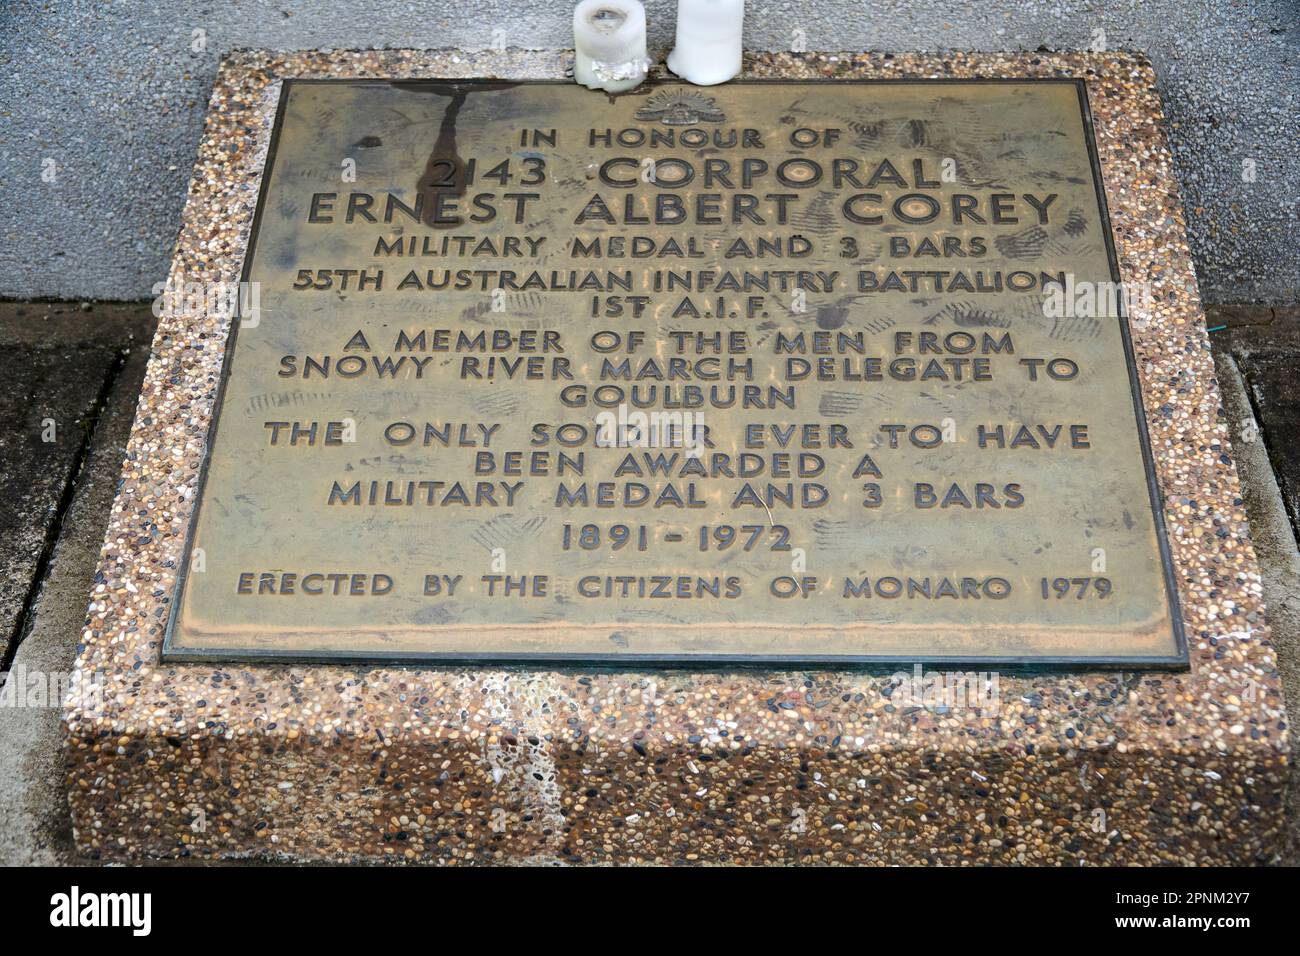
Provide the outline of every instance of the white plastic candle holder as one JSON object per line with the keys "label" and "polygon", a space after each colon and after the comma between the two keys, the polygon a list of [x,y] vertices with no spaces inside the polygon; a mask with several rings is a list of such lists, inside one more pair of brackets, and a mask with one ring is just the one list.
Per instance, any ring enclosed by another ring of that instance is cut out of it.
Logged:
{"label": "white plastic candle holder", "polygon": [[575,80],[586,87],[616,93],[634,88],[644,80],[650,65],[647,55],[645,10],[639,0],[584,0],[574,9]]}
{"label": "white plastic candle holder", "polygon": [[676,75],[696,85],[714,85],[726,82],[739,74],[742,67],[743,50],[742,39],[745,0],[678,0],[676,43],[667,60],[667,66]]}

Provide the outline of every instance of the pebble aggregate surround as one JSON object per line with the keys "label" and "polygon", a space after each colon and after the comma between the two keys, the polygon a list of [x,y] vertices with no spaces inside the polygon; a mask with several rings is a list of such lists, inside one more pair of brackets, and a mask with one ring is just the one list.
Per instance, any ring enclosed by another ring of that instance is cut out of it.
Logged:
{"label": "pebble aggregate surround", "polygon": [[[592,863],[1254,863],[1271,861],[1280,827],[1288,756],[1286,718],[1252,549],[1188,250],[1151,67],[1134,54],[1005,55],[762,55],[747,57],[745,76],[789,78],[1079,76],[1086,78],[1118,258],[1126,282],[1150,282],[1156,295],[1148,313],[1133,315],[1133,338],[1191,654],[1190,671],[1002,673],[997,712],[895,706],[889,673],[862,671],[626,671],[355,668],[328,666],[160,665],[159,652],[229,331],[227,320],[163,314],[110,521],[73,682],[99,693],[102,704],[65,706],[69,793],[77,847],[95,860],[167,856],[467,862],[539,860]],[[238,279],[282,76],[561,77],[571,54],[395,51],[277,53],[243,50],[226,57],[218,76],[171,270],[194,282]]]}

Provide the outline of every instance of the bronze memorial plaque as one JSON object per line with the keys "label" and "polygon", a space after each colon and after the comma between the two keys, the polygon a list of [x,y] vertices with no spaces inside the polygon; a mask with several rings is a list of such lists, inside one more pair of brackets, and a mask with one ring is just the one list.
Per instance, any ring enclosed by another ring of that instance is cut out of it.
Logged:
{"label": "bronze memorial plaque", "polygon": [[565,82],[293,80],[282,92],[200,490],[164,650],[166,660],[291,660],[869,663],[903,661],[1177,666],[1187,661],[1123,305],[1101,188],[1084,85],[1073,80],[738,83],[705,90],[669,82],[612,98]]}

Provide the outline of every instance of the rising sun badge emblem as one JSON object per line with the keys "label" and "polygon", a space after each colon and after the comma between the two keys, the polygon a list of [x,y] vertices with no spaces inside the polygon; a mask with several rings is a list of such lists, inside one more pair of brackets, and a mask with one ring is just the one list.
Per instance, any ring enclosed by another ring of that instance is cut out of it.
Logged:
{"label": "rising sun badge emblem", "polygon": [[657,120],[666,125],[679,126],[688,126],[703,122],[717,123],[725,120],[725,113],[717,107],[714,99],[694,91],[678,90],[660,90],[652,95],[645,104],[636,111],[635,118],[641,121],[652,121]]}

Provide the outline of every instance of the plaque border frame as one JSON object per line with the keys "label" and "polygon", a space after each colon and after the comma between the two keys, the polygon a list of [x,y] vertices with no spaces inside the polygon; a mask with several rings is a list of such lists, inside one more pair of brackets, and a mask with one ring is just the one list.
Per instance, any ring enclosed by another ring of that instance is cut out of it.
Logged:
{"label": "plaque border frame", "polygon": [[[550,664],[620,671],[647,666],[665,669],[700,670],[801,666],[823,669],[867,669],[899,664],[994,665],[1009,670],[1052,670],[1069,671],[1142,669],[1189,671],[1189,648],[1147,423],[1147,417],[1125,303],[1122,296],[1117,299],[1127,373],[1176,649],[1172,655],[1119,656],[933,655],[746,654],[742,653],[658,654],[391,651],[347,650],[320,652],[243,647],[219,649],[174,646],[173,639],[183,601],[197,525],[239,328],[237,317],[230,322],[190,515],[188,519],[160,653],[161,663],[340,664],[456,666],[511,665],[538,668]],[[1084,135],[1112,282],[1122,283],[1086,81],[1083,77],[918,77],[827,79],[763,78],[731,80],[730,86],[842,84],[847,86],[1068,84],[1076,88]],[[429,86],[571,86],[573,81],[560,79],[323,77],[283,77],[240,271],[240,282],[248,282],[289,95],[295,85],[390,86],[394,84]],[[650,88],[695,86],[672,78],[658,77],[645,84]]]}

